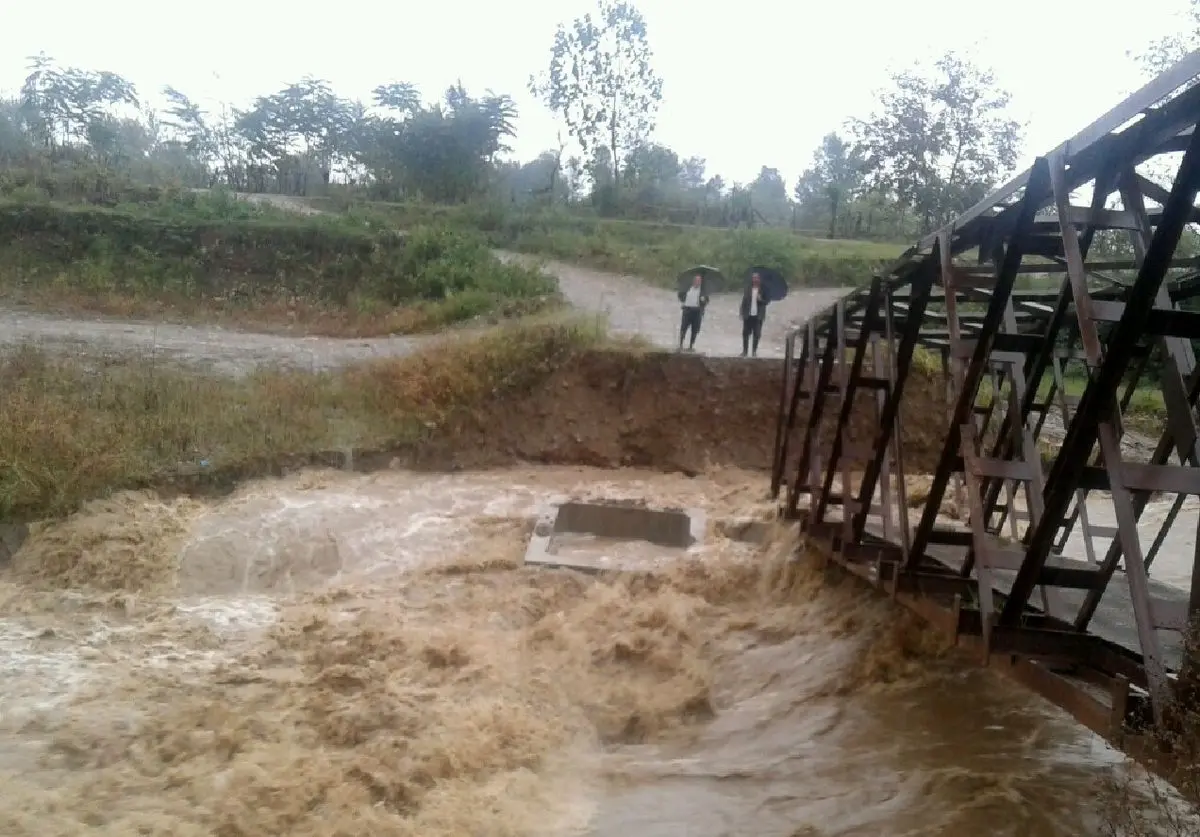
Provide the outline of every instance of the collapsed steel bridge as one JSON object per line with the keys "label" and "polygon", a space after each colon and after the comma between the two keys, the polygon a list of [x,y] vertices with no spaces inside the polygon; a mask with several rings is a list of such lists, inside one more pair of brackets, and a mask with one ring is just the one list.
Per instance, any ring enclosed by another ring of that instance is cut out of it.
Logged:
{"label": "collapsed steel bridge", "polygon": [[[1184,229],[1200,219],[1195,203],[1200,181],[1200,51],[1193,53],[949,224],[905,252],[893,266],[788,336],[778,416],[772,489],[784,518],[792,519],[837,562],[927,618],[932,623],[1064,708],[1090,728],[1113,741],[1173,717],[1200,656],[1185,652],[1185,637],[1200,608],[1200,550],[1188,555],[1191,585],[1162,585],[1150,575],[1180,514],[1197,517],[1184,500],[1200,493],[1199,370],[1192,341],[1200,337],[1200,306],[1188,303],[1200,294],[1200,258],[1183,258]],[[911,504],[906,481],[903,421],[906,385],[912,390],[912,368],[933,358],[947,385],[945,441],[923,503]],[[1160,390],[1166,418],[1153,430],[1158,446],[1130,452],[1126,421],[1139,386]],[[875,414],[878,423],[854,439],[851,427],[856,401]],[[1088,258],[1118,236],[1124,237],[1126,260]],[[1142,513],[1171,500],[1170,509],[1156,525]],[[942,515],[943,502],[956,498],[966,514]]]}

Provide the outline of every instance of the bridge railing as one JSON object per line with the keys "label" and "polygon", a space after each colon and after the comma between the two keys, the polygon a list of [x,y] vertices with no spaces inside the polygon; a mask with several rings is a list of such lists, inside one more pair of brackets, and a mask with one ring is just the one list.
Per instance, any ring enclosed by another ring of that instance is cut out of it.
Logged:
{"label": "bridge railing", "polygon": [[[1200,222],[1195,202],[1200,185],[1200,58],[1197,51],[960,217],[911,248],[890,269],[788,335],[780,390],[772,486],[783,516],[799,521],[811,540],[827,548],[841,564],[922,613],[995,665],[1006,667],[1100,733],[1115,738],[1152,720],[1165,721],[1193,662],[1183,638],[1200,611],[1200,552],[1192,542],[1185,568],[1167,586],[1150,578],[1189,496],[1200,495],[1200,431],[1195,420],[1200,377],[1191,340],[1200,338],[1200,314],[1186,307],[1200,292],[1200,261],[1179,251],[1186,225]],[[1131,449],[1126,419],[1143,379],[1152,372],[1162,402],[1153,451]],[[1128,236],[1134,257],[1125,261],[1088,260],[1101,231]],[[1155,532],[1143,513],[1155,495],[1171,495],[1170,508]],[[1148,160],[1173,171],[1169,188],[1138,170]],[[1091,185],[1088,204],[1073,205],[1072,193]],[[1057,424],[1059,438],[1049,447],[1044,439]],[[943,415],[935,410],[944,387]],[[973,265],[960,257],[977,250]],[[1108,207],[1115,192],[1122,208]]]}

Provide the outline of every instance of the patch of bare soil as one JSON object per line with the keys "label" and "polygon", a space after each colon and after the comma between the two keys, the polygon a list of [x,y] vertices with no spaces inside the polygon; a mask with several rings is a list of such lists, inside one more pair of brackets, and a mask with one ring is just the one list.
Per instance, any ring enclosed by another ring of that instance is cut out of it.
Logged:
{"label": "patch of bare soil", "polygon": [[[541,390],[520,400],[490,404],[445,429],[423,454],[428,460],[468,468],[488,467],[519,461],[611,467],[643,467],[696,474],[721,465],[765,471],[771,467],[782,364],[763,360],[705,357],[685,354],[602,351],[587,354],[569,368],[556,373]],[[907,385],[901,419],[904,430],[905,467],[911,474],[934,470],[942,449],[946,416],[942,383],[914,374]],[[850,467],[861,468],[864,460],[860,448],[868,444],[878,429],[872,392],[862,392],[851,411]],[[817,447],[823,457],[829,456],[838,402],[828,401]],[[790,446],[791,469],[800,458],[810,403],[804,400]]]}

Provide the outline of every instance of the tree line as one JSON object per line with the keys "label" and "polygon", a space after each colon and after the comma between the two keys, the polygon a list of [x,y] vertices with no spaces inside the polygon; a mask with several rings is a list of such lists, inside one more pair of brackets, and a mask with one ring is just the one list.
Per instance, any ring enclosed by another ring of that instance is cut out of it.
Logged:
{"label": "tree line", "polygon": [[[343,185],[370,199],[458,203],[485,198],[513,203],[586,206],[604,215],[724,226],[769,224],[820,232],[831,237],[908,238],[938,226],[977,201],[1012,171],[1021,149],[1022,127],[1005,114],[1010,98],[989,70],[954,52],[894,74],[880,90],[876,110],[826,135],[792,189],[777,168],[764,166],[750,183],[728,183],[699,157],[684,157],[654,139],[657,111],[663,95],[644,18],[631,2],[600,0],[596,10],[556,29],[545,70],[529,79],[529,90],[558,117],[565,130],[555,147],[524,163],[507,159],[518,113],[511,95],[489,91],[476,96],[457,83],[430,102],[411,83],[391,82],[379,84],[366,101],[342,97],[325,81],[307,76],[245,106],[208,113],[180,89],[163,88],[164,108],[148,108],[133,84],[115,73],[60,65],[45,55],[34,57],[18,96],[0,104],[0,167],[11,172],[89,164],[145,181],[313,196]],[[1182,48],[1178,36],[1152,58]]]}
{"label": "tree line", "polygon": [[393,201],[417,194],[431,201],[458,202],[476,196],[488,185],[498,157],[514,133],[516,109],[510,96],[488,93],[475,98],[460,83],[449,87],[438,102],[426,103],[412,84],[388,83],[376,86],[368,103],[340,97],[325,81],[307,77],[254,101],[248,108],[207,113],[184,93],[168,85],[162,91],[167,106],[157,111],[143,105],[134,84],[113,73],[59,65],[43,54],[34,58],[18,97],[0,105],[0,164],[7,169],[88,162],[150,179],[177,179],[189,187],[226,186],[235,190],[309,195],[322,193],[335,181],[369,186],[373,197]]}

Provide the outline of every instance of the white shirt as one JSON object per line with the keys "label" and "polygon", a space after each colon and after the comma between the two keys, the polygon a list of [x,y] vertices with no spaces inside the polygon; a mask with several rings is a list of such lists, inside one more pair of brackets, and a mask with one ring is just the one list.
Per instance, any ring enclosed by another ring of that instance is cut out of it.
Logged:
{"label": "white shirt", "polygon": [[752,288],[751,293],[749,311],[749,317],[757,317],[758,312],[759,296],[760,292],[758,288]]}
{"label": "white shirt", "polygon": [[684,307],[695,308],[700,306],[700,299],[702,288],[694,285],[687,290],[683,304]]}

